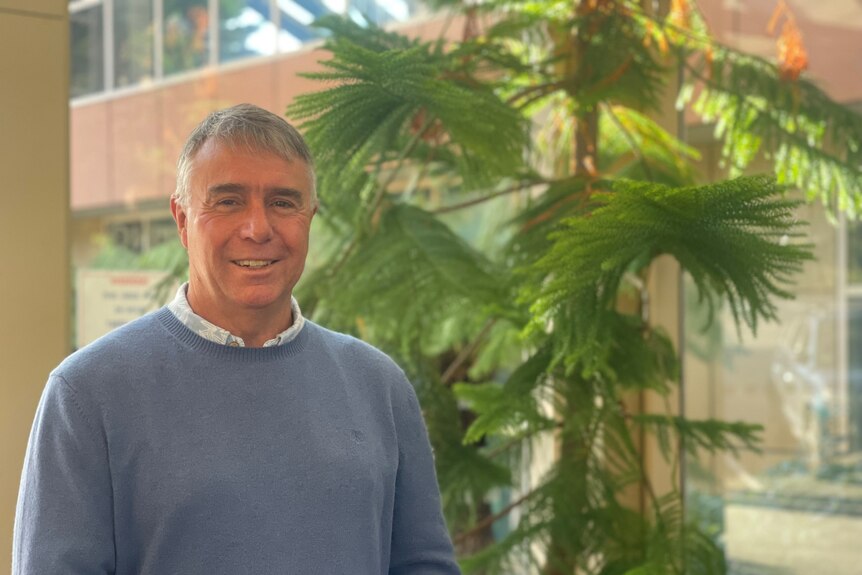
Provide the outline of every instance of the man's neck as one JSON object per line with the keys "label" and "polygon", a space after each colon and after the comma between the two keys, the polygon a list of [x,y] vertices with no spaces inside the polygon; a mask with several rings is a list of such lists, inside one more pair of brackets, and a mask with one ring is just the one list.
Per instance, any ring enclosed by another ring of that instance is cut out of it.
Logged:
{"label": "man's neck", "polygon": [[274,311],[270,308],[214,309],[209,309],[196,300],[193,289],[190,285],[187,294],[187,300],[193,312],[214,325],[229,332],[233,336],[241,338],[246,347],[262,347],[268,341],[291,326],[294,320],[290,303],[280,309]]}
{"label": "man's neck", "polygon": [[204,316],[209,321],[228,331],[232,334],[242,339],[246,347],[262,347],[268,341],[292,325],[293,321],[292,312],[288,306],[287,319],[275,322],[273,316],[270,312],[263,312],[259,314],[251,314],[251,317],[247,316],[233,318],[229,325],[222,325]]}

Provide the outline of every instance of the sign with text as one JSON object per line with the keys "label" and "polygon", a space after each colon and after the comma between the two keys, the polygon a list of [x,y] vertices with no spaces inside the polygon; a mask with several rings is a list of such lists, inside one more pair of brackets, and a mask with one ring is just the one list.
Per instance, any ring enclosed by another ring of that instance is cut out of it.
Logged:
{"label": "sign with text", "polygon": [[[117,271],[93,269],[78,269],[76,276],[76,335],[76,346],[80,348],[116,328],[158,308],[161,304],[156,298],[155,289],[166,276],[164,271],[143,271],[131,270]],[[172,297],[174,289],[168,295]]]}

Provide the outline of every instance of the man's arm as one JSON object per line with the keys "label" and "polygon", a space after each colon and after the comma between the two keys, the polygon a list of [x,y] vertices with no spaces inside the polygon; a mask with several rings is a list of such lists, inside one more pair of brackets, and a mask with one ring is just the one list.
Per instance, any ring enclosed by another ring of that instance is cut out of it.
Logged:
{"label": "man's arm", "polygon": [[105,434],[97,417],[60,376],[52,375],[45,388],[35,418],[25,459],[15,520],[12,567],[12,575],[41,575],[112,574],[115,568],[112,492]]}
{"label": "man's arm", "polygon": [[405,383],[405,391],[394,406],[399,448],[399,459],[396,483],[392,540],[389,575],[455,575],[460,574],[441,509],[439,492],[430,445],[415,393],[409,383]]}

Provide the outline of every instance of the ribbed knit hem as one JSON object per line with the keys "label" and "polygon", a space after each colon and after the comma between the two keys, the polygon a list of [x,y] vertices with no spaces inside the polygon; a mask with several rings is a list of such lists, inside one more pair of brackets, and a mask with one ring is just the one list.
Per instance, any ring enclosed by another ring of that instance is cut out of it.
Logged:
{"label": "ribbed knit hem", "polygon": [[251,362],[272,361],[288,358],[299,354],[305,347],[307,342],[318,328],[314,323],[306,319],[303,328],[292,341],[277,346],[261,347],[245,347],[222,345],[203,338],[186,327],[166,306],[154,312],[156,317],[168,332],[184,346],[220,359]]}

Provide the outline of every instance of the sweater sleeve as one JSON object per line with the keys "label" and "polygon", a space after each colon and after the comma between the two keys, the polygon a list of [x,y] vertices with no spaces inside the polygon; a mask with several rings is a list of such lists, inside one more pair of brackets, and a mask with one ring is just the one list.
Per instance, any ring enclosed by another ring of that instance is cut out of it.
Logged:
{"label": "sweater sleeve", "polygon": [[443,517],[432,452],[415,393],[411,385],[405,381],[403,397],[394,406],[399,448],[399,459],[396,481],[392,539],[389,575],[458,575],[460,571],[455,561],[453,549]]}
{"label": "sweater sleeve", "polygon": [[15,519],[12,570],[12,575],[93,574],[109,574],[114,572],[115,558],[113,529],[112,492],[105,435],[97,419],[63,378],[53,374],[47,384],[38,407],[25,458]]}

